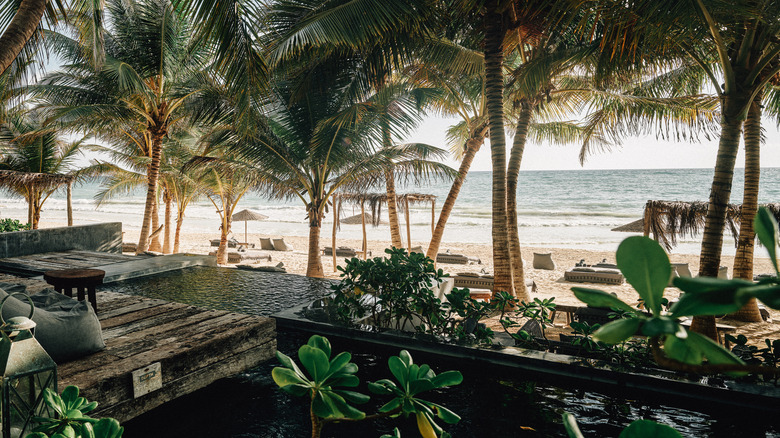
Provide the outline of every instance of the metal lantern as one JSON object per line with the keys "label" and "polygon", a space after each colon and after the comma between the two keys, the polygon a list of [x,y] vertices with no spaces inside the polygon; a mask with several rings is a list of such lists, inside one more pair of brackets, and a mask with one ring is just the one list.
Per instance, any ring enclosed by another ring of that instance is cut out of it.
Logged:
{"label": "metal lantern", "polygon": [[33,422],[34,416],[53,417],[52,413],[44,402],[44,389],[49,388],[56,392],[57,386],[56,364],[32,335],[36,323],[31,319],[34,313],[33,303],[26,294],[11,294],[24,296],[30,304],[30,317],[18,316],[5,320],[2,316],[2,307],[10,296],[6,296],[0,303],[0,337],[0,376],[2,380],[2,397],[0,404],[2,415],[0,419],[3,438],[22,438],[31,432],[34,426]]}

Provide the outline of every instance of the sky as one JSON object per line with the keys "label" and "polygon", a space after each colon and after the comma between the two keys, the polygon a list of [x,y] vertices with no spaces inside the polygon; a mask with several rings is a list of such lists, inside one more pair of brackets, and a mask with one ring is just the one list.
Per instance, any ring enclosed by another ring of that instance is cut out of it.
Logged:
{"label": "sky", "polygon": [[[660,140],[652,136],[627,139],[622,146],[613,147],[611,151],[599,151],[588,157],[584,165],[580,165],[578,157],[580,145],[574,144],[565,146],[551,145],[527,144],[524,153],[521,170],[638,169],[695,168],[713,168],[716,160],[718,142],[716,138],[699,142],[677,142]],[[405,141],[425,143],[447,149],[445,133],[448,126],[455,123],[458,119],[436,118],[429,118]],[[766,139],[762,148],[761,159],[762,167],[780,167],[780,135],[775,122],[765,117],[762,121],[765,132]],[[476,156],[471,168],[472,171],[491,171],[491,161],[489,141],[487,140]],[[744,167],[744,153],[741,146],[736,167]],[[456,168],[459,163],[450,159],[447,164]],[[507,142],[511,145],[511,138],[507,136]]]}

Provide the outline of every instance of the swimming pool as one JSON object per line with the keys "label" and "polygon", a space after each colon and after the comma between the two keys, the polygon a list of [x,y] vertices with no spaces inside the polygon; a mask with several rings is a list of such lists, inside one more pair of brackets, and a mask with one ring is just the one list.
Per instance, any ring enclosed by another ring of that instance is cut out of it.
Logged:
{"label": "swimming pool", "polygon": [[[656,401],[642,400],[627,394],[604,394],[590,390],[561,388],[550,382],[531,381],[500,368],[485,367],[420,353],[413,353],[416,363],[430,363],[438,372],[456,368],[464,374],[464,384],[435,394],[431,399],[440,402],[462,416],[462,422],[446,428],[455,437],[544,437],[567,436],[560,422],[560,412],[569,411],[576,415],[583,431],[587,437],[617,436],[625,425],[638,418],[648,418],[674,426],[685,436],[759,437],[780,437],[775,421],[746,411],[700,412],[661,405]],[[216,382],[208,387],[176,400],[126,423],[125,438],[156,437],[177,437],[290,438],[310,435],[306,400],[288,396],[277,389],[270,376],[270,370],[278,364],[272,361],[245,373]],[[329,292],[329,282],[298,276],[215,268],[198,267],[172,273],[106,285],[103,289],[207,307],[267,316],[281,309],[313,300]],[[387,358],[399,350],[363,344],[359,340],[329,337],[335,351],[351,351],[360,371],[362,382],[388,377]],[[383,420],[372,424],[328,425],[324,437],[377,437],[398,425],[397,421]],[[291,331],[280,331],[278,341],[280,350],[292,357],[311,334]],[[403,423],[402,436],[418,436],[413,419]]]}

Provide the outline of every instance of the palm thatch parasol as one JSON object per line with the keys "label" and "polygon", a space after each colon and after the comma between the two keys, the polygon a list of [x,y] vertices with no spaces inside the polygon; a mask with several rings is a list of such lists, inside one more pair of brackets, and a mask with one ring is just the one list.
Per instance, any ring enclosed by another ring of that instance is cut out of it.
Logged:
{"label": "palm thatch parasol", "polygon": [[623,232],[642,233],[644,230],[644,219],[640,219],[635,221],[634,221],[612,229],[610,231]]}
{"label": "palm thatch parasol", "polygon": [[[671,201],[659,201],[651,200],[646,203],[642,224],[644,228],[643,232],[646,237],[652,232],[654,238],[668,250],[675,246],[677,242],[677,236],[694,235],[698,234],[704,227],[708,203],[700,201],[693,202]],[[741,219],[741,204],[728,204],[726,214],[726,223],[736,242],[739,235],[739,230]],[[774,215],[776,219],[780,220],[780,204],[776,203],[763,205]],[[631,223],[619,228],[628,227]],[[612,231],[624,231],[616,229]]]}
{"label": "palm thatch parasol", "polygon": [[367,212],[362,214],[357,214],[344,219],[339,220],[339,223],[344,224],[354,225],[366,223],[376,224],[387,224],[387,222],[382,220],[375,220],[373,216]]}
{"label": "palm thatch parasol", "polygon": [[245,221],[245,243],[248,243],[248,239],[247,226],[248,221],[261,221],[269,218],[268,217],[252,210],[245,209],[241,211],[232,215],[232,221]]}
{"label": "palm thatch parasol", "polygon": [[[342,193],[333,195],[334,219],[332,242],[333,248],[336,248],[336,232],[340,226],[340,222],[348,223],[349,218],[342,220],[339,219],[342,213],[342,207],[344,202],[360,205],[361,213],[355,216],[363,225],[363,244],[362,248],[365,260],[367,249],[367,240],[365,223],[370,221],[376,228],[381,222],[381,211],[382,205],[387,203],[387,193]],[[430,202],[432,206],[432,220],[431,227],[432,233],[435,225],[435,202],[436,196],[424,194],[411,193],[409,194],[397,195],[397,202],[400,210],[405,212],[406,217],[407,239],[407,244],[411,250],[411,244],[409,206],[415,204]],[[334,252],[334,271],[336,270],[336,257]],[[367,205],[369,213],[365,212]]]}

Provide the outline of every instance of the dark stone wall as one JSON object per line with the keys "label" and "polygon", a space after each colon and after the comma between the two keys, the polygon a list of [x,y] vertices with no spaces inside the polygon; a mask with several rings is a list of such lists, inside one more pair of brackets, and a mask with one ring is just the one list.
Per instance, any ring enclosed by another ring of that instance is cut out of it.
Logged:
{"label": "dark stone wall", "polygon": [[14,257],[32,254],[76,249],[81,250],[97,251],[121,254],[122,246],[122,222],[54,228],[47,228],[35,230],[0,233],[0,258]]}

